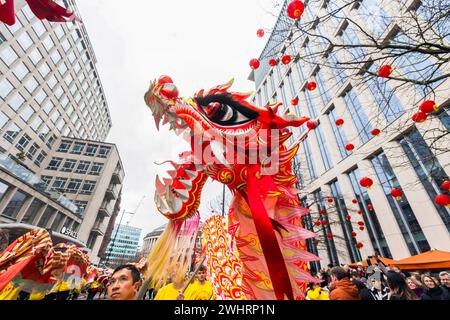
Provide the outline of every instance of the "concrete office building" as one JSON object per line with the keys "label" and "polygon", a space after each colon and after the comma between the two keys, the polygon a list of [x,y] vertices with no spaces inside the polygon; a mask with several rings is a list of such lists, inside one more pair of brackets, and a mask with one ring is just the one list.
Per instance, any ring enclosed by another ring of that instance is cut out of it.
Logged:
{"label": "concrete office building", "polygon": [[[111,217],[117,214],[116,205],[124,175],[119,155],[115,145],[105,142],[112,123],[105,95],[95,66],[97,61],[84,25],[78,22],[64,23],[53,23],[37,19],[24,1],[15,1],[17,22],[12,26],[0,23],[0,151],[10,159],[15,158],[22,167],[14,171],[27,170],[36,176],[25,189],[17,175],[12,174],[1,181],[9,188],[7,193],[15,202],[18,211],[8,217],[1,213],[2,222],[21,223],[23,218],[32,225],[39,225],[66,233],[89,247],[92,262],[98,262],[98,252]],[[43,216],[39,217],[40,210],[36,209],[37,214],[29,213],[26,209],[27,203],[33,203],[36,185],[40,201],[57,210],[52,213],[46,211]],[[70,213],[62,208],[54,207],[52,198],[72,202]],[[73,10],[80,17],[74,0],[57,2]],[[23,194],[11,195],[18,185]],[[42,176],[38,184],[33,182]],[[73,210],[74,204],[79,207]],[[3,202],[8,202],[4,196]]]}
{"label": "concrete office building", "polygon": [[[328,59],[344,58],[325,43],[316,45],[308,35],[299,36],[292,26],[293,20],[286,16],[286,8],[289,1],[285,1],[272,33],[260,57],[261,66],[250,74],[250,79],[255,81],[256,90],[252,102],[262,107],[270,102],[282,102],[286,107],[280,112],[290,112],[318,120],[321,124],[301,143],[296,163],[300,169],[299,177],[302,203],[311,208],[311,213],[303,217],[306,227],[314,230],[323,237],[319,244],[308,239],[308,249],[323,258],[314,268],[326,267],[328,263],[338,264],[358,261],[378,251],[382,256],[399,259],[432,249],[450,250],[450,208],[435,205],[434,199],[437,194],[444,192],[439,188],[442,181],[449,180],[450,166],[450,155],[447,137],[433,144],[433,132],[450,130],[449,98],[450,84],[448,80],[437,82],[434,87],[436,94],[433,98],[441,106],[440,111],[423,125],[411,121],[411,92],[387,91],[392,94],[388,101],[374,83],[380,79],[364,80],[357,75],[348,76],[345,71],[333,69],[327,66]],[[354,30],[344,17],[349,17],[375,34],[385,37],[386,41],[401,34],[401,24],[394,18],[418,7],[416,1],[390,1],[388,5],[382,7],[384,19],[382,24],[369,23],[362,17],[371,16],[367,6],[379,4],[381,0],[364,0],[347,7],[341,14],[344,18],[319,21],[307,32],[323,35],[339,43],[357,43],[361,41],[360,33]],[[305,1],[305,11],[301,18],[302,22],[312,21],[339,6],[340,1],[313,1]],[[418,76],[422,76],[419,63],[413,55],[406,55],[397,66],[408,65]],[[269,67],[268,59],[290,53],[293,61],[287,65],[279,64],[275,67]],[[319,210],[327,210],[329,218],[338,223],[314,228],[314,222],[319,219]],[[364,176],[371,177],[374,183],[370,190],[360,186],[359,181]],[[395,187],[404,191],[401,200],[397,201],[389,193]],[[301,129],[294,128],[292,141],[307,131],[304,125]],[[314,92],[306,90],[306,83],[312,80],[318,84]],[[351,232],[357,232],[357,238],[364,246],[358,250]],[[350,142],[356,146],[352,153],[347,151],[344,146]],[[355,225],[358,220],[364,221],[365,227],[362,232]],[[378,127],[383,134],[374,137],[370,131]],[[343,118],[345,124],[339,127],[335,123],[337,118]],[[294,107],[290,102],[296,96],[300,102]],[[312,57],[306,62],[301,58],[303,54]],[[395,81],[389,80],[388,85],[394,85]],[[328,239],[328,233],[333,233],[333,238]],[[313,55],[316,50],[324,54]],[[432,152],[439,148],[442,152]]]}

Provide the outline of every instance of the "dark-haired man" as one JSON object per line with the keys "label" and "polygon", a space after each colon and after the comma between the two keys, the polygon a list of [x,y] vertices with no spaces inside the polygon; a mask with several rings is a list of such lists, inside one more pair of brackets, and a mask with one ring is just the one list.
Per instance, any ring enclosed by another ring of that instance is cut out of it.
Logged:
{"label": "dark-haired man", "polygon": [[121,265],[115,269],[108,284],[108,298],[111,300],[134,300],[138,292],[141,283],[141,279],[140,274],[136,267],[132,265]]}
{"label": "dark-haired man", "polygon": [[359,292],[356,286],[351,282],[349,278],[349,274],[344,268],[340,267],[333,267],[330,272],[332,281],[334,285],[334,289],[330,292],[330,300],[360,300]]}

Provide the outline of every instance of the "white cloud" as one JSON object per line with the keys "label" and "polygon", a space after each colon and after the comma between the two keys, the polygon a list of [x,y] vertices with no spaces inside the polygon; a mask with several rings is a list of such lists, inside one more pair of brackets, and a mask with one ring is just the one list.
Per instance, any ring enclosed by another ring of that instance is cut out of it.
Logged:
{"label": "white cloud", "polygon": [[[164,173],[168,166],[159,166],[154,163],[173,158],[181,151],[188,149],[188,145],[181,141],[179,137],[163,128],[158,133],[150,112],[144,103],[143,96],[151,80],[163,74],[171,75],[182,96],[189,97],[202,88],[208,88],[235,78],[234,90],[243,92],[254,91],[254,83],[247,80],[250,70],[248,63],[250,59],[260,55],[275,20],[273,14],[280,10],[274,8],[274,0],[217,1],[207,0],[186,1],[182,0],[163,1],[130,0],[125,2],[117,0],[78,0],[77,4],[98,60],[97,67],[107,98],[112,117],[113,125],[107,141],[117,144],[124,165],[125,175],[121,207],[133,212],[144,194],[145,198],[134,216],[125,216],[123,221],[143,229],[143,235],[167,221],[157,211],[153,201],[155,175]],[[202,197],[201,212],[207,209],[208,202],[222,192],[222,187],[217,183],[206,183]],[[258,38],[255,31],[260,28],[267,30],[264,38]]]}

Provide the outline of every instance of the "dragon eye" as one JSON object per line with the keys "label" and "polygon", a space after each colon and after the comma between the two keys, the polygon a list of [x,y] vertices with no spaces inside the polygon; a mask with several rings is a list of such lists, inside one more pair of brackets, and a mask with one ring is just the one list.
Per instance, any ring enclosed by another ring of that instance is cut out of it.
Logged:
{"label": "dragon eye", "polygon": [[207,116],[209,120],[217,124],[225,126],[232,126],[241,124],[246,123],[254,119],[258,114],[254,111],[247,108],[229,98],[230,97],[219,95],[214,96],[210,96],[205,98],[195,98],[202,112]]}

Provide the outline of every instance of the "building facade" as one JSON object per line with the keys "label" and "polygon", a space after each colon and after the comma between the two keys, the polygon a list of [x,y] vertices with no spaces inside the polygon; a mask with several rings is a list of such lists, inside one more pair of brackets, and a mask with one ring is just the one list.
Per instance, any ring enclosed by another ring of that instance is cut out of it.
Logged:
{"label": "building facade", "polygon": [[155,229],[146,235],[143,239],[143,244],[142,249],[140,253],[140,257],[147,257],[158,239],[164,231],[167,225],[168,224],[165,224]]}
{"label": "building facade", "polygon": [[106,252],[106,258],[104,262],[107,266],[113,267],[130,262],[135,262],[137,256],[138,250],[138,246],[141,233],[142,229],[134,227],[129,226],[125,224],[116,224],[114,228],[111,239],[107,247]]}
{"label": "building facade", "polygon": [[[4,163],[12,159],[22,167],[16,171],[27,170],[39,180],[39,184],[33,182],[26,189],[18,175],[2,173],[2,184],[9,188],[1,200],[8,209],[10,199],[16,204],[16,213],[1,212],[1,223],[30,223],[69,235],[89,248],[91,260],[95,263],[99,260],[98,253],[106,231],[111,228],[110,217],[117,215],[117,204],[124,176],[123,167],[115,144],[105,143],[112,123],[105,95],[96,67],[96,58],[84,25],[76,21],[68,23],[55,23],[37,19],[24,1],[15,1],[16,23],[12,26],[0,23],[0,151],[9,158]],[[78,207],[69,212],[54,205],[54,199],[63,199]],[[57,2],[69,8],[80,16],[74,0]],[[36,185],[42,196],[38,200],[53,208],[46,210],[37,205]],[[29,204],[38,209],[26,209]],[[20,190],[12,189],[20,185]]]}
{"label": "building facade", "polygon": [[[450,250],[450,208],[436,205],[433,198],[442,191],[439,185],[450,176],[450,156],[447,139],[435,141],[433,132],[450,130],[449,94],[450,84],[448,80],[437,82],[434,87],[435,99],[441,110],[424,125],[411,122],[412,107],[429,96],[417,93],[412,103],[412,92],[388,89],[398,84],[393,79],[387,84],[376,78],[369,79],[332,68],[332,60],[348,61],[350,53],[316,41],[306,34],[298,35],[292,19],[286,16],[286,8],[289,1],[285,1],[273,31],[260,57],[261,66],[250,74],[250,79],[255,81],[256,90],[251,102],[259,106],[281,101],[285,106],[278,111],[290,112],[316,120],[321,124],[306,135],[307,128],[291,128],[293,134],[290,143],[304,136],[294,166],[301,191],[299,197],[303,205],[312,211],[303,218],[306,227],[316,232],[319,241],[307,240],[308,249],[322,258],[313,268],[325,267],[329,263],[337,264],[358,261],[377,252],[382,256],[399,259],[432,249]],[[402,23],[394,18],[418,8],[417,1],[391,1],[389,6],[381,6],[381,0],[363,0],[345,8],[340,19],[320,19],[339,5],[340,1],[313,1],[304,1],[306,7],[300,22],[315,21],[308,33],[321,35],[341,44],[359,44],[363,37],[351,27],[347,17],[363,26],[375,37],[385,37],[385,41],[402,34]],[[398,64],[400,68],[409,68],[420,77],[424,67],[433,61],[421,61],[420,66],[416,56],[407,55]],[[374,23],[365,19],[369,4],[383,11],[383,17]],[[292,62],[286,65],[280,63],[274,67],[269,66],[268,60],[284,54],[292,55]],[[374,183],[370,189],[362,188],[358,181],[364,176],[371,177]],[[399,201],[389,194],[393,188],[401,188],[403,195]],[[309,81],[317,82],[317,89],[311,92],[305,88]],[[315,222],[324,218],[330,223],[316,226]],[[377,53],[368,51],[364,55],[375,59]],[[345,147],[351,142],[356,148],[349,152]],[[340,118],[344,120],[344,125],[338,126],[335,121]],[[370,133],[376,128],[381,130],[380,136]],[[296,97],[300,100],[295,107],[290,101]],[[363,243],[362,249],[356,246],[357,241]],[[384,91],[378,90],[378,86],[384,86]]]}

